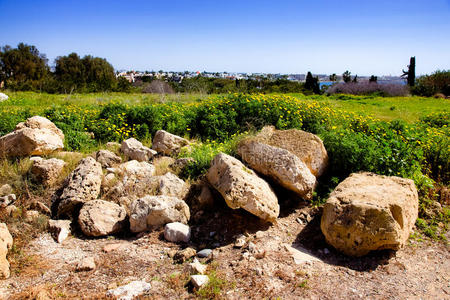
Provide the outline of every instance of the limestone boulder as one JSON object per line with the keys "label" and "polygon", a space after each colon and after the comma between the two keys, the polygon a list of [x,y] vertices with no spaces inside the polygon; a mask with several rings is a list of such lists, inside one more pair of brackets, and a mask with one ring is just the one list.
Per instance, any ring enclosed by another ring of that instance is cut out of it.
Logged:
{"label": "limestone boulder", "polygon": [[209,182],[223,197],[230,208],[235,209],[241,208],[255,215],[264,220],[271,222],[275,221],[279,214],[279,209],[278,200],[268,183],[259,177],[251,170],[247,168],[237,159],[223,153],[219,153],[211,162],[211,166],[206,175]]}
{"label": "limestone boulder", "polygon": [[158,176],[159,183],[157,189],[157,195],[161,195],[177,197],[183,199],[186,195],[188,191],[188,184],[174,174],[169,172],[162,176]]}
{"label": "limestone boulder", "polygon": [[238,147],[238,153],[245,162],[253,169],[261,174],[267,176],[285,188],[294,192],[304,199],[308,200],[312,199],[313,192],[317,184],[316,178],[305,164],[295,155],[287,150],[269,145],[255,140],[245,140],[240,143]]}
{"label": "limestone boulder", "polygon": [[168,223],[178,222],[186,224],[190,218],[190,211],[188,205],[182,200],[176,197],[164,196],[146,196],[132,202],[130,209],[130,228],[132,232],[140,232],[163,226]]}
{"label": "limestone boulder", "polygon": [[13,243],[13,239],[5,223],[0,223],[0,278],[9,278],[10,274],[10,267],[9,263],[7,259],[7,254],[8,250],[12,247]]}
{"label": "limestone boulder", "polygon": [[14,131],[0,138],[0,157],[14,157],[36,155],[45,155],[64,148],[64,135],[62,131],[56,127],[54,123],[44,117],[34,116],[17,125]]}
{"label": "limestone boulder", "polygon": [[85,203],[81,209],[79,214],[78,221],[81,229],[85,235],[94,237],[105,236],[116,233],[123,229],[126,217],[127,217],[126,210],[122,207],[114,203],[102,200],[93,200]]}
{"label": "limestone boulder", "polygon": [[332,193],[324,206],[321,222],[321,229],[328,243],[346,255],[355,256],[362,256],[373,250],[389,249],[398,250],[405,244],[418,216],[418,193],[412,180],[398,177],[391,177],[378,175],[371,173],[354,173],[338,185]]}
{"label": "limestone boulder", "polygon": [[74,171],[70,174],[66,180],[66,183],[61,195],[58,200],[57,210],[57,214],[59,217],[64,216],[72,217],[74,210],[79,208],[84,203],[96,199],[99,195],[103,175],[100,163],[96,162],[94,158],[90,157],[86,157],[88,158],[82,159]]}
{"label": "limestone boulder", "polygon": [[45,186],[49,187],[58,181],[63,170],[66,165],[66,162],[60,159],[53,158],[49,159],[41,159],[35,160],[31,169],[31,172],[36,181],[40,182]]}
{"label": "limestone boulder", "polygon": [[325,172],[329,161],[327,152],[322,140],[318,136],[308,132],[296,129],[282,130],[277,130],[272,126],[268,126],[263,128],[257,137],[260,141],[272,146],[287,150],[298,157],[302,162],[306,164],[314,176],[319,177]]}
{"label": "limestone boulder", "polygon": [[116,165],[121,163],[122,161],[121,157],[118,156],[112,152],[108,150],[98,150],[95,155],[97,162],[99,162],[103,168],[110,168],[115,166]]}
{"label": "limestone boulder", "polygon": [[170,133],[163,130],[158,130],[155,134],[152,144],[152,149],[156,151],[165,155],[170,155],[178,152],[183,147],[190,143],[185,139],[176,135]]}
{"label": "limestone boulder", "polygon": [[158,178],[155,178],[155,167],[151,164],[147,162],[140,162],[133,160],[122,164],[114,169],[115,179],[109,175],[107,176],[115,181],[115,185],[110,190],[107,195],[108,199],[121,204],[128,208],[132,201],[144,196],[152,192],[156,191],[158,184]]}
{"label": "limestone boulder", "polygon": [[121,147],[120,149],[122,153],[130,159],[132,160],[136,160],[141,162],[145,161],[149,161],[156,153],[157,152],[145,146],[139,141],[134,138],[130,138],[122,142]]}

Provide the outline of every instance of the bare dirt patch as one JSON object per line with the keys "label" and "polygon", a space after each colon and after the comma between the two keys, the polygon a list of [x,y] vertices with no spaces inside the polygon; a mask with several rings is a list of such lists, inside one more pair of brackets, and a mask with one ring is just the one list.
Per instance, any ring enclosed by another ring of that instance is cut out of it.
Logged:
{"label": "bare dirt patch", "polygon": [[[422,242],[411,240],[405,248],[397,252],[384,251],[372,253],[362,258],[352,258],[341,255],[326,244],[319,227],[320,210],[309,207],[306,203],[284,203],[281,215],[276,224],[270,225],[243,211],[234,211],[224,206],[220,207],[214,212],[197,212],[191,223],[193,234],[190,244],[175,244],[164,241],[160,230],[130,238],[114,238],[88,239],[77,235],[68,239],[61,244],[57,244],[46,232],[33,240],[24,251],[28,256],[37,258],[45,267],[38,273],[25,276],[15,273],[13,268],[11,278],[0,282],[0,294],[5,299],[34,299],[37,293],[44,293],[51,298],[82,299],[103,299],[107,290],[137,280],[149,281],[152,286],[150,293],[142,298],[155,299],[187,299],[200,298],[255,299],[269,298],[294,299],[304,298],[309,299],[396,299],[401,298],[450,299],[450,248],[446,244],[428,241]],[[212,278],[210,286],[202,291],[195,291],[189,283],[189,275],[184,271],[187,263],[177,264],[168,254],[188,246],[198,249],[213,248],[212,257],[199,259],[208,266],[208,275]],[[84,272],[76,272],[77,263],[86,257],[93,257],[97,266],[95,270]],[[245,237],[245,244],[235,248],[236,237],[242,233]]]}

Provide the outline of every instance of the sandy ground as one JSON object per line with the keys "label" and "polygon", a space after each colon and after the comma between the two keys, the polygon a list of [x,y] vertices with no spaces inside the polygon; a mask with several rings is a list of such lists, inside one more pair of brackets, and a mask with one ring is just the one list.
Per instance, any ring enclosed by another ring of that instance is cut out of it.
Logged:
{"label": "sandy ground", "polygon": [[[212,257],[199,259],[208,266],[208,272],[221,280],[217,298],[232,299],[430,299],[450,299],[450,247],[442,242],[420,241],[410,240],[408,245],[398,252],[384,251],[372,253],[362,258],[351,258],[342,255],[326,244],[319,228],[320,211],[304,205],[284,209],[276,225],[263,224],[256,218],[242,211],[233,211],[224,207],[214,213],[197,213],[192,220],[193,237],[189,245],[178,245],[164,241],[161,230],[130,238],[116,238],[87,239],[80,235],[71,236],[61,244],[56,243],[47,232],[32,241],[26,252],[37,263],[20,272],[13,269],[11,278],[0,282],[0,295],[5,299],[23,299],[37,289],[45,289],[52,298],[81,299],[102,299],[108,290],[135,280],[143,280],[151,283],[152,290],[141,298],[158,299],[183,299],[200,297],[189,283],[185,268],[187,263],[175,263],[168,253],[190,246],[200,250],[204,248],[214,248]],[[85,257],[94,257],[97,267],[94,271],[76,272],[76,264]],[[235,247],[236,237],[240,234],[245,234],[245,246]],[[105,253],[105,245],[115,249]]]}

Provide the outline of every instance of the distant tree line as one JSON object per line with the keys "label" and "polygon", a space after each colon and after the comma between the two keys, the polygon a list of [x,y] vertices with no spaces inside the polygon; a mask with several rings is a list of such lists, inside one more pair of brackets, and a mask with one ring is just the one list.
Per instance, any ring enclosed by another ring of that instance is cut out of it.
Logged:
{"label": "distant tree line", "polygon": [[55,59],[53,71],[48,64],[48,60],[44,54],[40,53],[35,46],[19,43],[16,49],[9,46],[0,47],[0,82],[3,82],[5,88],[13,90],[35,90],[53,93],[90,92],[117,91],[126,91],[130,89],[130,85],[127,80],[123,78],[126,82],[121,79],[116,78],[113,66],[105,59],[88,55],[81,58],[78,54],[72,53],[66,56],[60,56]]}
{"label": "distant tree line", "polygon": [[[249,93],[290,93],[319,94],[323,92],[319,83],[319,79],[308,72],[305,83],[296,82],[282,78],[274,80],[270,78],[242,79],[212,78],[201,76],[186,78],[180,81],[173,81],[169,78],[162,80],[147,76],[132,84],[124,77],[116,77],[113,66],[105,59],[88,55],[81,57],[76,53],[71,53],[65,56],[59,56],[55,59],[53,67],[49,66],[47,57],[34,46],[21,43],[15,48],[8,46],[0,47],[0,82],[3,88],[14,90],[32,90],[53,93],[94,92],[118,91],[123,92],[138,91],[152,93],[196,92],[209,94],[234,92]],[[437,71],[433,74],[420,77],[416,80],[415,71],[416,62],[415,57],[411,57],[407,72],[403,71],[402,76],[406,78],[409,88],[409,92],[416,95],[429,96],[437,95],[450,96],[450,70],[444,71]],[[400,88],[376,86],[378,78],[372,75],[368,83],[364,82],[359,83],[357,74],[352,78],[351,72],[347,70],[342,75],[343,83],[334,83],[339,85],[329,91],[338,92],[364,94],[377,93],[389,96],[391,93],[396,95],[405,93],[406,89]],[[337,74],[330,75],[330,81],[337,82]],[[351,84],[351,86],[343,86],[343,84]]]}

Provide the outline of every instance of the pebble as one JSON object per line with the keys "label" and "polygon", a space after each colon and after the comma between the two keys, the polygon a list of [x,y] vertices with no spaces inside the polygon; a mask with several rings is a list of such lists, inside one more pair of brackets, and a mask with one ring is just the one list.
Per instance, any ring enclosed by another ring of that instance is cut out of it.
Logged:
{"label": "pebble", "polygon": [[75,270],[79,272],[84,271],[90,271],[95,269],[96,267],[96,265],[93,257],[86,257],[88,258],[84,258],[77,266]]}
{"label": "pebble", "polygon": [[174,260],[181,262],[184,262],[192,257],[196,255],[196,250],[192,248],[188,247],[188,248],[178,251],[174,256]]}
{"label": "pebble", "polygon": [[191,278],[191,282],[194,286],[194,287],[198,289],[205,285],[209,282],[209,277],[206,275],[192,275]]}
{"label": "pebble", "polygon": [[235,242],[234,245],[235,248],[242,248],[246,243],[246,239],[245,235],[242,234],[237,237]]}
{"label": "pebble", "polygon": [[212,250],[210,249],[204,249],[200,251],[197,254],[198,257],[202,258],[206,258],[210,256],[211,256],[212,252]]}
{"label": "pebble", "polygon": [[128,284],[117,288],[112,290],[108,290],[107,295],[108,297],[112,297],[116,299],[125,300],[131,300],[137,297],[142,295],[147,292],[151,289],[151,284],[144,281],[133,281]]}

